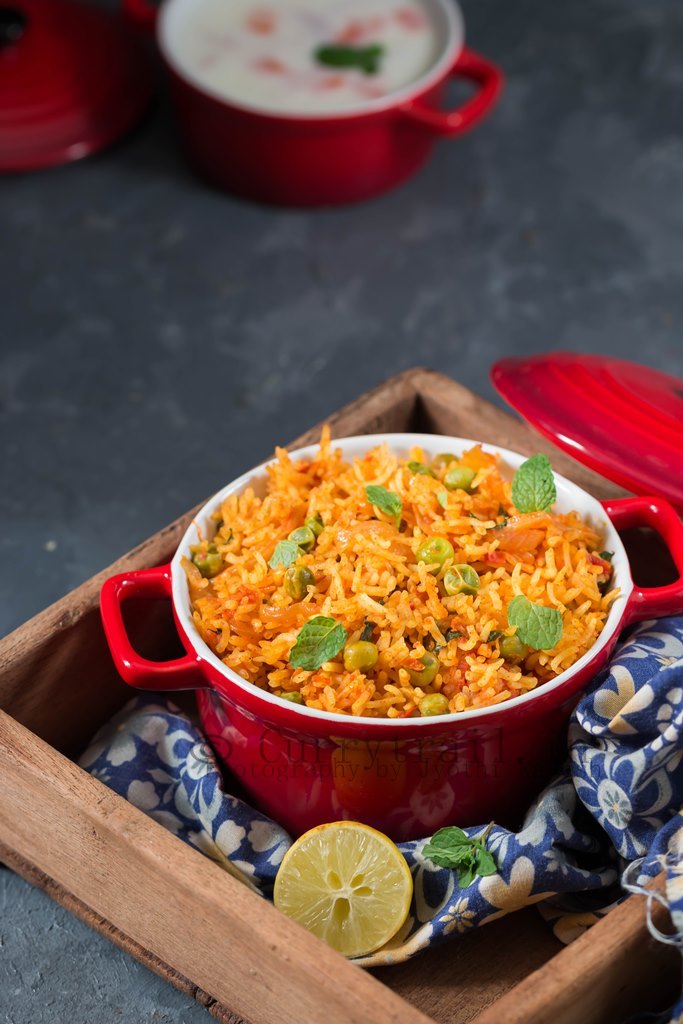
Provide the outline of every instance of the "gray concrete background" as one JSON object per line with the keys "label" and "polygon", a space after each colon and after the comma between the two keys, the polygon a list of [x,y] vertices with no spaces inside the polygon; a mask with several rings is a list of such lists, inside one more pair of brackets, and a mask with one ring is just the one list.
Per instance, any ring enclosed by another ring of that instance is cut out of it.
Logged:
{"label": "gray concrete background", "polygon": [[[138,131],[113,151],[73,167],[3,181],[1,189],[0,482],[0,632],[7,632],[246,467],[329,412],[392,373],[418,363],[438,367],[491,399],[487,373],[493,359],[561,347],[621,355],[683,375],[683,64],[683,8],[678,0],[591,0],[570,4],[534,0],[466,0],[469,42],[501,63],[509,78],[503,102],[491,120],[467,137],[440,145],[427,169],[399,191],[356,207],[305,212],[259,208],[213,192],[191,177],[177,154],[166,108],[162,102]],[[205,1021],[209,1016],[4,869],[0,871],[0,1024]]]}

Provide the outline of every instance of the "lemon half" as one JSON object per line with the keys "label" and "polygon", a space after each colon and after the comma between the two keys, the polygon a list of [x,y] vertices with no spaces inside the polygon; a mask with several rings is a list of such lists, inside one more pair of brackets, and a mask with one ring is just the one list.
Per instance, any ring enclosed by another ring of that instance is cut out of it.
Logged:
{"label": "lemon half", "polygon": [[413,880],[406,860],[393,842],[381,832],[358,822],[343,821],[317,826],[300,837],[286,853],[277,875],[274,888],[275,906],[346,957],[357,957],[378,949],[394,936],[407,918],[413,891]]}

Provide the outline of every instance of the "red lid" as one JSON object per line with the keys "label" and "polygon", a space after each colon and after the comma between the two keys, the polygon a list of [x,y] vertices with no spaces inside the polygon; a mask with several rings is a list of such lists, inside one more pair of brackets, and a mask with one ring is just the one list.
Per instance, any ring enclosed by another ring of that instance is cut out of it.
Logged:
{"label": "red lid", "polygon": [[121,18],[94,7],[67,0],[15,0],[6,5],[0,3],[0,171],[28,171],[75,160],[102,149],[120,138],[142,114],[151,97],[151,75],[148,62],[136,41],[127,30]]}
{"label": "red lid", "polygon": [[607,357],[558,352],[525,359],[504,359],[493,366],[491,375],[495,388],[526,420],[561,448],[585,465],[635,493],[665,496],[679,508],[683,510],[683,381],[640,365]]}

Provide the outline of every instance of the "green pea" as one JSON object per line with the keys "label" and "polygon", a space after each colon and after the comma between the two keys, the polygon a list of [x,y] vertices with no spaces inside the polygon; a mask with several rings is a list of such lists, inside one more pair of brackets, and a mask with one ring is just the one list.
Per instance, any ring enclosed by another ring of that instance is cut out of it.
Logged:
{"label": "green pea", "polygon": [[408,470],[415,475],[427,475],[432,477],[436,476],[433,470],[425,464],[418,461],[412,461],[408,463]]}
{"label": "green pea", "polygon": [[313,533],[316,540],[322,532],[324,527],[323,521],[320,513],[315,513],[314,515],[309,517],[305,520],[304,527],[308,528]]}
{"label": "green pea", "polygon": [[223,560],[215,545],[211,544],[208,548],[205,554],[197,550],[193,555],[192,560],[204,578],[212,578],[218,574],[223,568]]}
{"label": "green pea", "polygon": [[311,551],[316,542],[316,536],[312,529],[308,526],[303,526],[292,531],[289,535],[289,539],[295,543],[305,552]]}
{"label": "green pea", "polygon": [[371,669],[376,665],[378,658],[378,649],[376,645],[369,641],[359,640],[346,646],[344,653],[344,666],[347,671],[352,671],[356,670],[367,671]]}
{"label": "green pea", "polygon": [[308,587],[315,585],[315,577],[311,570],[304,566],[299,565],[289,566],[284,575],[284,586],[287,593],[295,600],[300,601],[307,595]]}
{"label": "green pea", "polygon": [[458,465],[450,468],[445,475],[444,479],[444,483],[448,490],[454,490],[459,489],[470,493],[472,490],[472,483],[476,475],[475,471],[467,467]]}
{"label": "green pea", "polygon": [[425,696],[418,704],[420,715],[424,717],[441,715],[449,713],[450,709],[448,700],[442,693],[435,693]]}
{"label": "green pea", "polygon": [[476,571],[470,566],[466,564],[459,564],[451,567],[444,576],[443,581],[444,587],[448,595],[452,596],[460,593],[469,594],[476,594],[480,587],[480,579]]}
{"label": "green pea", "polygon": [[278,696],[282,699],[294,703],[299,704],[303,704],[303,698],[301,694],[297,691],[285,692],[287,691],[282,691]]}
{"label": "green pea", "polygon": [[439,666],[438,658],[432,653],[427,652],[419,659],[423,666],[422,670],[409,669],[409,674],[413,685],[422,687],[428,685],[433,682],[437,674]]}
{"label": "green pea", "polygon": [[524,659],[529,652],[529,648],[523,643],[516,634],[509,636],[504,636],[499,640],[499,648],[500,654],[506,661],[515,662]]}
{"label": "green pea", "polygon": [[454,557],[454,549],[450,542],[444,537],[435,536],[427,539],[418,548],[416,552],[416,558],[418,562],[423,562],[428,565],[436,567],[431,570],[434,573],[438,573],[446,562]]}
{"label": "green pea", "polygon": [[441,453],[434,456],[433,463],[434,467],[438,469],[450,465],[451,462],[457,461],[457,456],[451,453]]}

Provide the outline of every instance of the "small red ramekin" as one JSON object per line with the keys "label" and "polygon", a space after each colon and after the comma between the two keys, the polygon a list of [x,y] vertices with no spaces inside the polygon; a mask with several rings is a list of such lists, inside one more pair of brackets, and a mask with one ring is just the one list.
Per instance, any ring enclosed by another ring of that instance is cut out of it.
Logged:
{"label": "small red ramekin", "polygon": [[[298,206],[337,204],[363,199],[392,188],[410,177],[427,159],[437,138],[458,136],[476,125],[494,105],[502,88],[503,74],[494,64],[464,46],[463,16],[454,0],[429,0],[441,40],[440,55],[430,69],[410,86],[342,112],[282,114],[234,100],[207,88],[178,61],[173,44],[177,25],[198,0],[165,0],[158,9],[147,0],[123,0],[124,13],[139,27],[154,34],[170,78],[177,121],[190,162],[216,186],[257,201]],[[457,109],[447,112],[439,109],[449,78],[469,79],[476,87],[476,94]]]}

